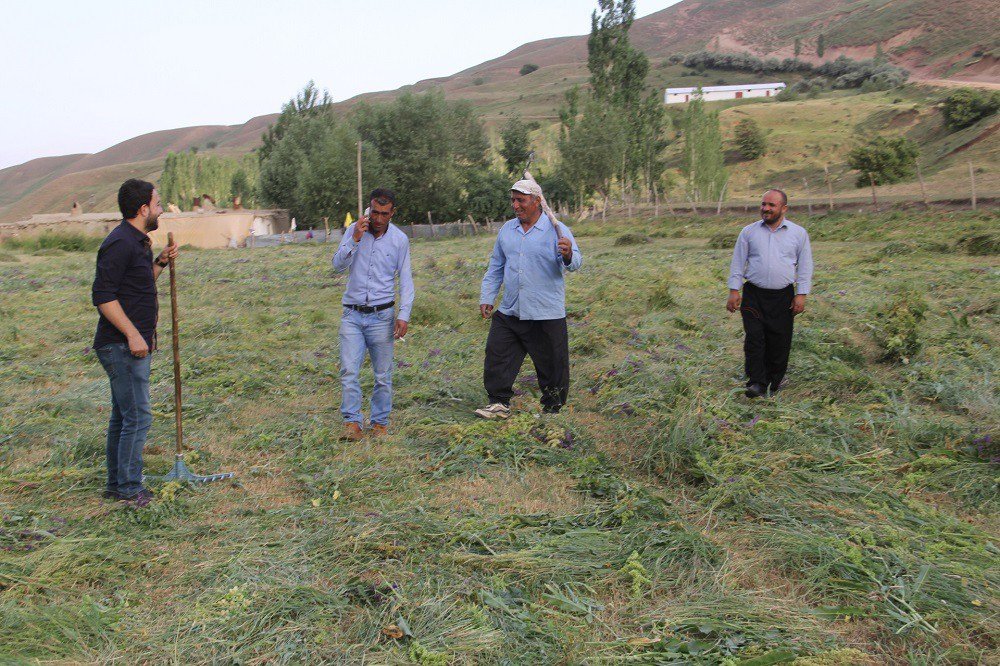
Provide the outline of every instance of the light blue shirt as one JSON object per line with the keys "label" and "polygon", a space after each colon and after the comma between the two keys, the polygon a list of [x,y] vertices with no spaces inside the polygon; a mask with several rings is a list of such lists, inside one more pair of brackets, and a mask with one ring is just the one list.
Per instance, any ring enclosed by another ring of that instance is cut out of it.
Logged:
{"label": "light blue shirt", "polygon": [[400,293],[398,319],[409,322],[415,292],[412,280],[408,236],[391,222],[385,233],[377,239],[370,231],[365,233],[360,241],[355,242],[353,236],[355,224],[346,229],[341,243],[332,260],[334,269],[338,272],[349,269],[347,284],[342,301],[343,305],[379,305],[395,300],[395,276],[399,275],[399,287]]}
{"label": "light blue shirt", "polygon": [[804,228],[786,219],[774,232],[761,220],[742,228],[735,245],[727,287],[736,290],[741,289],[745,280],[765,289],[781,289],[795,283],[797,295],[810,293],[813,273],[813,261],[808,234]]}
{"label": "light blue shirt", "polygon": [[564,272],[578,270],[582,263],[582,255],[569,228],[559,222],[559,230],[562,236],[569,238],[572,244],[571,261],[567,264],[558,250],[558,236],[549,218],[543,212],[538,221],[525,233],[518,218],[508,221],[501,227],[482,283],[480,304],[493,304],[502,286],[504,293],[498,310],[504,314],[524,320],[551,320],[565,317],[565,295]]}

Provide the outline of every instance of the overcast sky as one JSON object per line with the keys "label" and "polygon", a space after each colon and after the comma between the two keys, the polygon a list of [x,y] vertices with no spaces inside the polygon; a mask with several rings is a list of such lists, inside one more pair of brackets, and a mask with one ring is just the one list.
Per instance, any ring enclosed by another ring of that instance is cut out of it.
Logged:
{"label": "overcast sky", "polygon": [[[3,2],[0,42],[0,168],[43,156],[95,152],[145,132],[195,125],[242,123],[255,116],[275,112],[311,78],[338,101],[366,91],[388,90],[426,78],[448,75],[505,53],[530,40],[587,33],[594,0],[538,0],[504,3],[493,0],[352,0],[290,0],[263,2],[255,0],[87,1],[28,0]],[[644,16],[674,4],[679,0],[636,0],[637,16]]]}

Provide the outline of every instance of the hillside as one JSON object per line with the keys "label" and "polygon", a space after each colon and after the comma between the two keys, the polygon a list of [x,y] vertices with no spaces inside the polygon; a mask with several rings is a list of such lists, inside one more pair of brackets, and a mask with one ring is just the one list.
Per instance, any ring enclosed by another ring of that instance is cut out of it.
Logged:
{"label": "hillside", "polygon": [[[183,251],[177,265],[187,461],[198,473],[235,471],[234,481],[187,489],[155,482],[156,500],[138,512],[102,500],[108,382],[89,345],[96,316],[88,298],[93,252],[0,249],[0,613],[0,662],[160,664],[637,664],[845,666],[996,663],[1000,655],[1000,555],[998,291],[1000,257],[983,253],[996,243],[996,213],[934,213],[797,217],[810,231],[818,271],[806,312],[797,319],[788,386],[772,399],[749,401],[741,394],[742,338],[739,319],[724,310],[730,247],[745,218],[681,216],[572,225],[585,257],[582,269],[566,278],[572,380],[567,410],[548,420],[536,417],[538,385],[529,361],[517,381],[513,417],[504,423],[476,421],[471,411],[483,403],[482,355],[488,327],[478,314],[479,283],[493,242],[489,236],[412,243],[417,298],[406,342],[396,345],[391,435],[350,444],[336,440],[340,430],[337,332],[345,277],[330,272],[330,246],[305,244],[253,250]],[[172,465],[173,398],[169,348],[153,355],[151,394],[154,420],[144,461],[150,474],[164,473]],[[889,331],[920,343],[904,363],[885,359]],[[162,294],[160,340],[169,341],[169,298]],[[887,307],[904,284],[922,291]],[[361,381],[367,393],[374,379],[366,366]]]}
{"label": "hillside", "polygon": [[[678,78],[682,71],[668,67],[664,61],[669,55],[705,48],[727,51],[746,51],[773,57],[792,57],[797,36],[802,42],[801,59],[817,62],[843,55],[858,59],[875,56],[880,45],[890,60],[909,69],[917,79],[1000,83],[1000,5],[990,0],[766,0],[686,0],[636,21],[631,32],[633,42],[649,56],[654,67],[648,85],[659,88],[670,83],[692,85],[700,81]],[[515,110],[528,119],[551,121],[567,87],[586,81],[586,36],[555,37],[525,44],[499,57],[448,76],[420,81],[394,91],[370,92],[339,104],[345,111],[360,101],[386,101],[405,91],[442,90],[449,98],[470,100],[491,127]],[[238,126],[201,126],[156,132],[131,139],[97,154],[42,158],[0,171],[0,221],[10,221],[26,213],[68,210],[72,201],[86,198],[72,186],[78,181],[58,179],[71,173],[90,172],[83,180],[97,189],[114,189],[114,180],[102,180],[105,167],[162,159],[168,151],[197,147],[203,150],[212,142],[220,152],[246,152],[259,144],[260,134],[277,115],[260,116]],[[539,64],[540,69],[526,77],[518,75],[522,64]],[[816,55],[816,42],[822,33],[826,48],[822,59]],[[733,83],[753,79],[725,74]]]}

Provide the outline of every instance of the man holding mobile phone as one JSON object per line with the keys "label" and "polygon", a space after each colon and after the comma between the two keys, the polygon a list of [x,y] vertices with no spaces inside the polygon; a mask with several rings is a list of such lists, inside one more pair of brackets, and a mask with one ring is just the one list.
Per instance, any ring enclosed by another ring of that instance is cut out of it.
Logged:
{"label": "man holding mobile phone", "polygon": [[[387,431],[392,404],[392,390],[391,381],[394,340],[403,338],[406,334],[414,297],[408,238],[403,231],[390,222],[396,209],[395,192],[379,187],[371,192],[369,213],[347,228],[332,262],[337,273],[348,269],[348,280],[342,301],[343,309],[340,330],[340,375],[342,386],[341,412],[345,422],[343,439],[359,440],[363,435],[362,394],[358,376],[366,351],[371,359],[375,379],[370,408],[371,434],[383,436]],[[398,314],[395,313],[395,279],[399,277],[400,302]]]}

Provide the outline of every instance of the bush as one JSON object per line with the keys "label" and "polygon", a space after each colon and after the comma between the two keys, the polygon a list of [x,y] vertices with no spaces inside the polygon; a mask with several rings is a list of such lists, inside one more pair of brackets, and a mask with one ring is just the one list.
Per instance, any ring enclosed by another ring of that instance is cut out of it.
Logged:
{"label": "bush", "polygon": [[529,63],[522,66],[519,72],[520,76],[524,76],[529,74],[539,69],[538,65]]}
{"label": "bush", "polygon": [[859,172],[855,187],[865,187],[871,184],[869,174],[873,175],[876,185],[882,185],[896,183],[911,177],[914,173],[919,150],[915,142],[905,137],[894,137],[890,138],[879,136],[865,145],[853,149],[848,156],[848,165]]}
{"label": "bush", "polygon": [[983,118],[993,114],[1000,108],[1000,92],[989,92],[972,88],[961,88],[952,92],[945,98],[942,109],[946,124],[951,130],[957,130],[970,126]]}
{"label": "bush", "polygon": [[914,291],[903,290],[887,306],[883,304],[877,305],[871,325],[877,342],[883,351],[883,359],[908,363],[910,358],[919,351],[921,345],[918,333],[920,324],[925,317],[927,306],[922,297]]}
{"label": "bush", "polygon": [[59,250],[69,252],[95,252],[100,248],[103,238],[96,236],[89,236],[78,233],[45,233],[36,237],[23,239],[13,238],[4,241],[4,245],[9,248],[26,252],[37,252],[41,250]]}
{"label": "bush", "polygon": [[650,238],[646,235],[635,233],[627,233],[615,239],[614,246],[627,246],[644,244],[650,242]]}
{"label": "bush", "polygon": [[757,123],[753,119],[745,118],[738,123],[735,128],[735,142],[741,154],[748,160],[756,160],[765,154],[766,150],[766,143],[763,132]]}

